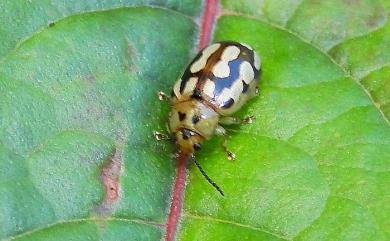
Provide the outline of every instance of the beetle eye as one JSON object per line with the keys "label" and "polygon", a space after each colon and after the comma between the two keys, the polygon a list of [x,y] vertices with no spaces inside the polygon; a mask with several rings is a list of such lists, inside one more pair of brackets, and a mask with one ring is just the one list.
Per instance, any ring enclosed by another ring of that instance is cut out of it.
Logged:
{"label": "beetle eye", "polygon": [[201,149],[201,145],[199,143],[195,143],[194,145],[193,143],[193,148],[196,150],[200,150]]}

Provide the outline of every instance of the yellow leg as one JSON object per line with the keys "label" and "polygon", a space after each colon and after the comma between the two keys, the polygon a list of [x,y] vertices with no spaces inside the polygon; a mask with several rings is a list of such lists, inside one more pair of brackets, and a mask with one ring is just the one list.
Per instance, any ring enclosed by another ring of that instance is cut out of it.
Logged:
{"label": "yellow leg", "polygon": [[170,98],[168,95],[161,91],[160,91],[156,94],[158,94],[158,97],[160,101],[167,100],[168,100],[169,102]]}
{"label": "yellow leg", "polygon": [[165,140],[170,140],[172,139],[170,135],[168,134],[156,131],[154,131],[153,134],[154,138],[158,141]]}
{"label": "yellow leg", "polygon": [[215,134],[221,136],[223,136],[224,140],[223,144],[222,145],[223,149],[227,156],[227,159],[230,160],[234,160],[235,158],[235,154],[232,152],[228,150],[227,145],[227,141],[228,135],[227,137],[226,131],[222,126],[218,125],[215,131]]}
{"label": "yellow leg", "polygon": [[225,125],[233,125],[244,124],[248,124],[252,123],[255,118],[255,116],[251,115],[253,116],[248,116],[243,119],[237,118],[239,117],[228,116],[224,116],[220,118],[219,123]]}

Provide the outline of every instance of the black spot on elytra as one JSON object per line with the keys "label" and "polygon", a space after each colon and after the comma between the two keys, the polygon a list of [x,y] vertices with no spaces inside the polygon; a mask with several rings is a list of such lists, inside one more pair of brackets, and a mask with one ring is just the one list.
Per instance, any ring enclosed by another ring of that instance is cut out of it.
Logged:
{"label": "black spot on elytra", "polygon": [[234,103],[234,99],[230,98],[228,101],[224,102],[221,106],[222,109],[226,109],[231,107]]}
{"label": "black spot on elytra", "polygon": [[257,70],[253,65],[254,75],[255,73],[254,78],[255,79],[260,79],[262,73],[262,69],[260,67],[260,70]]}
{"label": "black spot on elytra", "polygon": [[192,118],[192,123],[195,124],[199,122],[200,118],[200,116],[196,115],[195,114]]}
{"label": "black spot on elytra", "polygon": [[189,79],[183,79],[185,80],[181,80],[180,85],[180,89],[179,90],[182,95],[183,92],[185,87],[188,80]]}
{"label": "black spot on elytra", "polygon": [[243,84],[243,88],[242,93],[246,93],[248,91],[249,85],[243,81],[242,82]]}
{"label": "black spot on elytra", "polygon": [[181,78],[180,88],[179,90],[181,94],[182,94],[185,88],[188,81],[191,77],[197,76],[197,74],[190,71],[190,69],[194,62],[198,60],[201,56],[202,55],[202,51],[200,51],[190,63],[187,67],[183,74]]}
{"label": "black spot on elytra", "polygon": [[182,121],[186,118],[186,114],[181,112],[178,112],[179,120]]}
{"label": "black spot on elytra", "polygon": [[197,88],[196,88],[193,93],[192,96],[193,98],[198,99],[202,99],[202,95],[200,90]]}

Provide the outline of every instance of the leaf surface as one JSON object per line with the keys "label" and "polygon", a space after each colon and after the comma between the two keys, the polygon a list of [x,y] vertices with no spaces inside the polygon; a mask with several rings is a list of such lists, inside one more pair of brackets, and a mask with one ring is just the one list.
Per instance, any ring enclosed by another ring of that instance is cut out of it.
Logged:
{"label": "leaf surface", "polygon": [[[52,240],[60,237],[64,240],[111,240],[128,240],[129,233],[132,240],[156,240],[162,236],[175,164],[171,161],[172,143],[157,143],[152,136],[153,130],[164,130],[168,105],[159,101],[156,94],[158,90],[168,91],[171,84],[177,77],[188,60],[196,34],[196,25],[191,17],[171,10],[147,7],[134,7],[80,14],[58,21],[55,25],[31,37],[4,59],[0,67],[1,109],[0,131],[2,172],[0,179],[2,194],[0,200],[0,238],[12,237],[23,240]],[[107,198],[104,190],[102,171],[111,165],[107,176],[117,177],[120,184],[118,197]]]}

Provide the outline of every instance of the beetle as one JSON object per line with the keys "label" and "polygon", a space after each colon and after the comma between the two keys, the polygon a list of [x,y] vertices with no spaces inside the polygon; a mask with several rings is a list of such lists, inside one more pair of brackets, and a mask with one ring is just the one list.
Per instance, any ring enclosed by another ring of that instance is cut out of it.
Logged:
{"label": "beetle", "polygon": [[[175,136],[177,148],[181,154],[190,155],[206,179],[223,195],[222,190],[208,177],[194,157],[193,153],[201,148],[201,143],[206,140],[210,139],[214,134],[225,135],[225,131],[221,124],[237,124],[246,122],[231,115],[241,108],[248,100],[257,95],[259,79],[261,71],[261,63],[259,55],[249,45],[232,41],[222,41],[211,44],[199,52],[185,70],[181,78],[177,80],[173,88],[170,99],[172,108],[169,114],[169,119],[168,124],[170,132]],[[233,154],[229,152],[230,159],[234,158]]]}

